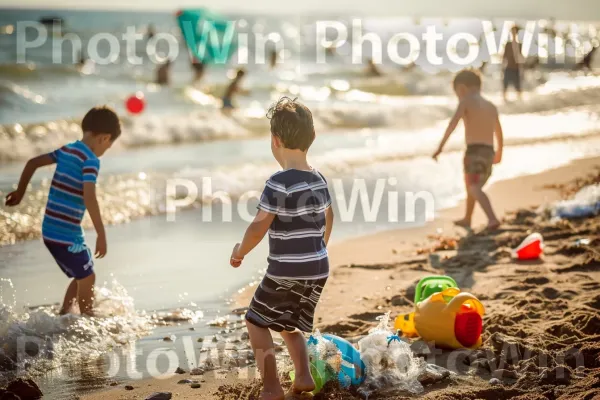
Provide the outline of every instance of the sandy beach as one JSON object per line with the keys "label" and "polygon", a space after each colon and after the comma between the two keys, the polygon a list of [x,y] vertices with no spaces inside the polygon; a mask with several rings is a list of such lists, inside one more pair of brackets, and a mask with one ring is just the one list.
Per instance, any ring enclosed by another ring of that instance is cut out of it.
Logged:
{"label": "sandy beach", "polygon": [[[477,296],[486,307],[482,350],[464,352],[459,361],[449,363],[449,351],[426,360],[455,372],[450,377],[425,387],[424,399],[593,399],[600,395],[600,320],[597,313],[600,295],[600,217],[554,223],[538,216],[534,211],[540,206],[571,195],[582,186],[600,181],[600,158],[580,159],[566,166],[541,173],[496,183],[489,190],[495,207],[503,219],[503,227],[494,233],[481,232],[476,228],[483,225],[483,216],[477,212],[474,233],[452,226],[452,220],[461,216],[461,206],[442,211],[435,221],[421,228],[390,231],[337,243],[329,249],[333,268],[316,315],[317,326],[323,333],[332,333],[351,339],[364,335],[377,324],[374,318],[390,310],[392,317],[413,310],[412,299],[416,282],[426,275],[448,275],[453,277],[461,288]],[[248,378],[247,369],[239,364],[193,377],[186,373],[161,380],[147,380],[128,382],[134,388],[128,391],[121,385],[81,397],[86,400],[105,399],[142,399],[156,392],[169,392],[177,399],[220,399],[257,398],[258,384]],[[532,262],[517,262],[510,257],[510,251],[534,230],[545,237],[545,253],[542,259]],[[328,399],[355,398],[355,393],[333,389],[324,391],[319,397]],[[239,306],[246,306],[253,291],[251,287],[236,300]],[[397,399],[414,396],[391,391],[380,397]],[[197,380],[201,387],[193,390],[190,384],[177,384],[182,379]],[[575,240],[590,239],[587,246],[577,246]],[[488,382],[493,378],[500,379],[494,387]]]}

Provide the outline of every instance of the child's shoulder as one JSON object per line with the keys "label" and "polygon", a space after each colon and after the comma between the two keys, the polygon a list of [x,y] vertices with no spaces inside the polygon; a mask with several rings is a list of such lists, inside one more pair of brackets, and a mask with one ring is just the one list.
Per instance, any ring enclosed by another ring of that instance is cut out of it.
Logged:
{"label": "child's shoulder", "polygon": [[269,180],[271,180],[283,183],[291,181],[303,181],[326,180],[322,173],[315,169],[309,170],[301,170],[291,168],[293,169],[287,169],[276,172],[270,176]]}
{"label": "child's shoulder", "polygon": [[270,176],[267,181],[267,185],[285,190],[302,185],[326,184],[326,178],[317,170],[308,171],[293,169],[287,169],[285,170],[279,171]]}
{"label": "child's shoulder", "polygon": [[482,110],[483,105],[483,109],[490,110],[490,109],[497,110],[496,105],[490,100],[480,94],[476,96],[470,96],[461,101],[463,107],[472,111]]}
{"label": "child's shoulder", "polygon": [[80,141],[74,141],[63,146],[59,148],[53,152],[58,162],[63,161],[63,155],[67,155],[68,157],[73,158],[79,159],[82,163],[99,163],[99,159],[93,152],[90,148]]}

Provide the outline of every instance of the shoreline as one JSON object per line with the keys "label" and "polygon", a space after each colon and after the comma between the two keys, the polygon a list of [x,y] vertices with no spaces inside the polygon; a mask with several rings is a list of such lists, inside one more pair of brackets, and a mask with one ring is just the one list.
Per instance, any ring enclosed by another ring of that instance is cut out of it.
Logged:
{"label": "shoreline", "polygon": [[[552,302],[556,299],[568,299],[560,294],[560,289],[580,295],[578,289],[589,286],[587,295],[600,298],[600,288],[587,281],[582,281],[575,272],[581,270],[600,279],[600,270],[592,270],[584,265],[596,265],[583,262],[584,267],[567,263],[581,260],[581,256],[565,257],[560,238],[548,246],[547,256],[542,263],[522,264],[507,259],[504,248],[498,248],[498,241],[513,247],[516,239],[528,231],[527,224],[521,223],[521,214],[527,215],[532,208],[562,198],[556,185],[567,184],[598,170],[600,157],[576,160],[565,166],[540,173],[495,183],[488,191],[499,217],[504,219],[505,228],[491,235],[478,234],[466,235],[465,231],[452,225],[452,219],[461,215],[461,206],[441,211],[434,222],[422,227],[380,232],[375,234],[346,240],[331,246],[332,271],[315,318],[315,328],[347,338],[365,335],[375,324],[375,317],[391,309],[393,318],[397,313],[411,311],[410,293],[415,281],[426,275],[450,273],[458,282],[460,286],[475,294],[485,303],[490,315],[485,318],[484,339],[487,346],[491,346],[506,322],[497,321],[519,310],[509,304],[512,298],[525,300],[520,291],[526,296],[544,295]],[[109,388],[81,396],[85,400],[97,400],[108,398],[137,399],[159,391],[170,391],[180,399],[231,399],[255,395],[256,383],[251,383],[243,371],[247,371],[246,364],[242,369],[230,368],[202,376],[201,388],[197,390],[177,383],[188,375],[175,375],[164,380],[151,379],[130,382],[136,390],[126,391],[121,387]],[[472,398],[455,391],[457,381],[464,390],[478,392],[476,398],[485,397],[509,388],[491,389],[487,382],[493,372],[488,370],[476,375],[460,375],[448,385],[426,387],[425,398],[429,398],[428,391],[435,399],[447,393],[450,398]],[[456,249],[431,251],[427,250],[441,243],[440,237],[428,237],[430,234],[456,238],[458,244]],[[235,306],[245,306],[253,290],[247,290],[235,298]],[[522,327],[533,330],[544,321],[556,319],[549,315]],[[483,222],[481,211],[475,211],[475,227]],[[580,312],[578,306],[569,304],[564,319],[573,311]],[[586,304],[596,304],[582,293],[580,301]],[[527,385],[515,390],[514,395],[526,394]],[[595,329],[583,326],[580,330],[592,334]],[[511,280],[518,286],[504,288]],[[553,303],[544,303],[543,308],[550,308]],[[567,237],[578,237],[576,231]],[[512,212],[523,210],[515,217]],[[496,241],[489,244],[490,236]],[[555,286],[544,286],[546,282]],[[570,320],[567,325],[577,323]]]}
{"label": "shoreline", "polygon": [[[461,218],[464,207],[464,198],[455,206],[436,211],[435,220],[420,226],[389,229],[365,235],[347,238],[332,244],[329,249],[331,272],[341,265],[391,263],[402,261],[408,256],[401,251],[405,247],[426,243],[429,235],[465,234],[467,231],[454,225],[453,221]],[[544,186],[569,182],[574,171],[592,170],[596,166],[600,166],[600,157],[577,159],[565,165],[538,173],[494,182],[486,189],[498,217],[501,221],[508,213],[517,209],[538,206],[560,199],[560,193],[551,188],[544,188]],[[239,288],[232,300],[233,308],[247,307],[255,288],[256,281]],[[485,225],[485,216],[480,207],[476,206],[473,220],[474,232]],[[514,189],[524,190],[518,196],[511,196],[510,192]],[[378,251],[373,253],[371,249],[375,246]]]}
{"label": "shoreline", "polygon": [[[569,182],[580,171],[592,171],[594,167],[600,165],[600,157],[592,157],[573,160],[565,165],[538,173],[499,181],[495,182],[486,189],[498,218],[502,220],[508,213],[517,209],[538,206],[560,199],[560,193],[551,188],[543,188],[545,186]],[[440,228],[446,233],[455,231],[464,234],[464,229],[454,226],[453,220],[463,218],[464,199],[456,206],[437,211],[435,220],[419,227],[394,229],[348,240],[332,245],[330,252],[330,257],[334,266],[361,262],[363,251],[374,242],[385,243],[389,248],[384,260],[391,263],[402,255],[398,252],[392,252],[393,248],[399,246],[393,242],[408,242],[414,237],[420,237],[424,240],[427,235],[436,234]],[[476,206],[472,225],[476,233],[485,224],[485,216],[479,206]],[[373,263],[382,262],[378,255],[368,254],[368,262]],[[518,191],[518,195],[513,195],[514,191]],[[390,260],[388,255],[393,256]]]}

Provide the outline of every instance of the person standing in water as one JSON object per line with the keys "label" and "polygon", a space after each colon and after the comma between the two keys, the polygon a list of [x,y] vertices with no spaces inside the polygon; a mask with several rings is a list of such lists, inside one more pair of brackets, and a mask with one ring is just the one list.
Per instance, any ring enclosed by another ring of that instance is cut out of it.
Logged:
{"label": "person standing in water", "polygon": [[233,102],[233,98],[235,94],[242,91],[241,86],[240,88],[240,83],[242,79],[245,75],[245,69],[239,69],[236,74],[235,78],[231,82],[227,88],[223,97],[222,98],[222,111],[226,113],[230,113],[235,107]]}
{"label": "person standing in water", "polygon": [[511,31],[511,39],[506,43],[504,51],[503,60],[504,71],[503,78],[503,93],[504,101],[507,102],[507,91],[510,85],[514,87],[520,101],[522,98],[522,66],[523,62],[522,57],[522,46],[518,41],[518,27],[514,26]]}
{"label": "person standing in water", "polygon": [[274,50],[271,50],[269,59],[270,69],[275,69],[277,63],[278,57],[278,53],[276,49],[272,49]]}
{"label": "person standing in water", "polygon": [[[66,145],[49,153],[40,155],[29,160],[22,173],[17,189],[6,196],[6,206],[17,206],[23,199],[30,181],[36,170],[45,166],[57,164],[50,187],[46,208],[41,228],[42,236],[45,245],[61,270],[71,280],[65,294],[60,314],[72,313],[77,303],[80,313],[90,316],[94,315],[93,307],[95,278],[93,257],[102,258],[107,254],[107,243],[105,230],[96,194],[96,184],[100,169],[100,158],[121,135],[121,125],[117,114],[107,106],[93,107],[84,117],[81,124],[83,135],[82,139]],[[97,234],[95,251],[94,255],[86,244],[84,232],[80,224],[87,210]]]}
{"label": "person standing in water", "polygon": [[147,28],[146,35],[146,40],[151,40],[155,35],[155,29],[153,25],[151,24],[149,24]]}
{"label": "person standing in water", "polygon": [[195,83],[200,81],[202,78],[204,74],[205,70],[205,65],[202,61],[197,58],[193,56],[192,55],[192,60],[191,62],[192,68],[194,72],[193,82]]}
{"label": "person standing in water", "polygon": [[159,66],[156,73],[156,83],[160,85],[168,85],[170,81],[170,71],[171,65],[172,63],[170,59],[167,59],[165,63]]}
{"label": "person standing in water", "polygon": [[576,69],[579,70],[583,70],[592,71],[592,66],[591,64],[593,59],[596,52],[600,46],[596,45],[591,50],[591,51],[586,54],[581,62],[577,64]]}
{"label": "person standing in water", "polygon": [[379,77],[383,75],[375,63],[373,59],[369,58],[367,61],[367,67],[366,71],[367,75],[368,75],[372,77]]}

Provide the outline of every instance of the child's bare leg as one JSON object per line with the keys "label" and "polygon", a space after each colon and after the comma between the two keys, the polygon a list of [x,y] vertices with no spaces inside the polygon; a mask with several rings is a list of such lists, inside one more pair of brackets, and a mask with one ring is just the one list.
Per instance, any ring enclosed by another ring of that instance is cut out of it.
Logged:
{"label": "child's bare leg", "polygon": [[62,307],[61,308],[59,314],[63,315],[67,314],[71,312],[73,306],[77,300],[78,295],[77,282],[75,279],[72,279],[66,291]]}
{"label": "child's bare leg", "polygon": [[471,184],[469,187],[469,192],[481,206],[485,213],[488,218],[488,224],[487,228],[492,230],[499,227],[500,223],[496,216],[494,212],[490,201],[488,197],[484,192],[480,184]]}
{"label": "child's bare leg", "polygon": [[275,400],[284,399],[284,392],[282,388],[278,377],[275,354],[273,342],[271,334],[268,329],[259,327],[246,320],[246,323],[252,348],[254,353],[257,365],[261,373],[263,381],[263,390],[260,398],[264,400]]}
{"label": "child's bare leg", "polygon": [[295,378],[293,384],[293,389],[295,393],[310,392],[315,389],[315,384],[310,372],[309,360],[307,350],[307,344],[301,332],[297,331],[292,332],[284,331],[280,333],[285,342],[294,365],[295,373]]}
{"label": "child's bare leg", "polygon": [[85,314],[89,316],[94,316],[93,307],[94,293],[95,275],[93,272],[91,275],[83,279],[77,280],[77,297],[81,314]]}
{"label": "child's bare leg", "polygon": [[467,194],[465,216],[463,219],[455,221],[454,223],[459,226],[466,228],[471,228],[472,217],[474,210],[476,201],[472,194],[470,193],[468,179],[467,175],[465,175],[465,187]]}

